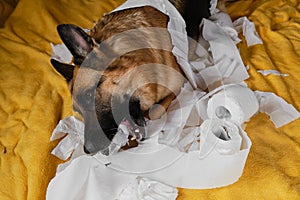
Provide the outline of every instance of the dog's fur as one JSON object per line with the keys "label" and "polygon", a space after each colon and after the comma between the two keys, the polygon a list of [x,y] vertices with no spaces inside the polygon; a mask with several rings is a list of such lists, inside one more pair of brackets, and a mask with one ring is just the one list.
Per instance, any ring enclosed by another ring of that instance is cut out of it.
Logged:
{"label": "dog's fur", "polygon": [[[132,8],[104,15],[96,24],[88,34],[75,25],[65,24],[58,26],[58,33],[65,44],[74,56],[73,62],[75,66],[61,63],[51,59],[52,64],[67,80],[73,96],[73,108],[82,115],[85,125],[85,140],[84,145],[86,153],[93,153],[105,150],[116,133],[119,123],[125,118],[141,127],[145,126],[144,116],[149,116],[149,112],[155,104],[160,103],[166,109],[179,91],[183,84],[184,80],[181,70],[172,52],[172,45],[169,33],[166,29],[169,17],[152,7],[146,6],[137,8]],[[170,0],[186,21],[188,35],[192,38],[196,39],[199,33],[198,28],[202,18],[209,17],[210,0]],[[159,109],[153,111],[150,115],[154,118],[160,117],[161,113]],[[158,28],[158,32],[148,28]],[[137,48],[142,46],[154,48]],[[133,51],[126,51],[129,47]]]}

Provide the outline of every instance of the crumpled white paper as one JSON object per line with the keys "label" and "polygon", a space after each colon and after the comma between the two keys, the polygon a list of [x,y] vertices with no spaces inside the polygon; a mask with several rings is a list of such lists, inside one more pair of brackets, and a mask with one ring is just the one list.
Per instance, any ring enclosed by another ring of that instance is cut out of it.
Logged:
{"label": "crumpled white paper", "polygon": [[178,195],[178,192],[176,188],[167,185],[150,179],[141,177],[138,177],[133,181],[126,187],[123,190],[119,196],[118,200],[175,200]]}
{"label": "crumpled white paper", "polygon": [[249,21],[247,17],[241,17],[233,22],[233,24],[237,32],[242,32],[245,37],[248,48],[249,47],[253,45],[259,44],[263,44],[263,43],[260,37],[255,28],[255,26],[253,22]]}
{"label": "crumpled white paper", "polygon": [[[81,155],[84,155],[84,151],[80,151],[84,148],[76,148],[79,146],[83,147],[83,145],[84,137],[82,133],[84,132],[84,124],[73,116],[70,116],[60,121],[56,127],[53,131],[50,140],[51,141],[64,137],[57,146],[53,149],[51,153],[63,160],[66,160],[71,156],[72,152],[74,157],[77,157]],[[79,150],[79,151],[73,152],[74,150]]]}

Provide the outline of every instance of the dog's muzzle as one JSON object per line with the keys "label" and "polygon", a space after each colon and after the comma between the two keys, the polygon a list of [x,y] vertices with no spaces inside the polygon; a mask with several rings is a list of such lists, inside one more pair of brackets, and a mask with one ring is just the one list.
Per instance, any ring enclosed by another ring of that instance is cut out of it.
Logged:
{"label": "dog's muzzle", "polygon": [[84,116],[85,125],[84,134],[84,149],[85,153],[90,154],[94,154],[100,151],[103,152],[107,152],[107,150],[111,142],[111,140],[106,136],[97,119],[96,113],[94,112],[86,112]]}
{"label": "dog's muzzle", "polygon": [[132,98],[127,101],[127,103],[114,102],[110,110],[102,111],[101,113],[101,108],[98,112],[92,111],[86,111],[84,115],[85,126],[84,135],[84,149],[85,153],[92,155],[98,152],[100,152],[105,155],[109,155],[109,147],[114,137],[120,129],[119,128],[120,123],[125,124],[128,130],[128,135],[141,140],[146,137],[146,133],[145,129],[146,123],[143,114],[141,110],[139,101]]}

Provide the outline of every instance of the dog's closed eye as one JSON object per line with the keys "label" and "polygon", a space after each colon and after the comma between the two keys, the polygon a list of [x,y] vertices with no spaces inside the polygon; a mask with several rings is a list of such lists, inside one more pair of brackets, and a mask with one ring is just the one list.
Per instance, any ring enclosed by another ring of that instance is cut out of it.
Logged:
{"label": "dog's closed eye", "polygon": [[90,108],[92,105],[94,101],[94,96],[95,90],[93,89],[88,89],[90,90],[85,90],[85,91],[80,93],[75,96],[77,97],[75,97],[81,106],[85,108]]}

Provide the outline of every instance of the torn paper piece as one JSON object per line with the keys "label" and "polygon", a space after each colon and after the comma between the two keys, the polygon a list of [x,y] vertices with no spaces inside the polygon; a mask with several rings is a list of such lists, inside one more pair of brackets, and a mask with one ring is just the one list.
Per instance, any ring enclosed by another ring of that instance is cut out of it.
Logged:
{"label": "torn paper piece", "polygon": [[210,2],[210,6],[209,11],[210,9],[210,14],[213,15],[221,11],[217,8],[218,2],[218,0],[211,0]]}
{"label": "torn paper piece", "polygon": [[271,75],[282,76],[282,77],[289,76],[289,74],[285,74],[278,72],[280,71],[274,70],[257,70],[257,72],[258,72],[265,76]]}
{"label": "torn paper piece", "polygon": [[238,38],[238,34],[229,15],[227,13],[223,12],[218,12],[210,17],[209,19],[221,27],[224,32],[228,34],[234,43],[234,44],[238,44],[241,40]]}
{"label": "torn paper piece", "polygon": [[241,17],[233,22],[233,24],[237,32],[242,32],[246,40],[247,44],[248,47],[254,45],[259,44],[263,44],[263,43],[255,28],[255,26],[253,22],[249,21],[247,17]]}
{"label": "torn paper piece", "polygon": [[[53,131],[50,140],[51,141],[64,137],[59,143],[52,151],[51,153],[61,159],[64,160],[68,159],[71,155],[73,153],[75,157],[76,157],[83,154],[83,145],[84,138],[83,134],[84,130],[84,124],[73,116],[72,116],[61,120]],[[73,151],[79,149],[74,154]],[[82,148],[78,148],[79,146],[82,147]]]}
{"label": "torn paper piece", "polygon": [[255,93],[259,101],[259,111],[265,113],[269,115],[271,120],[277,128],[278,128],[287,124],[299,118],[300,117],[300,113],[295,109],[293,105],[287,103],[285,100],[278,96],[273,93],[267,92],[255,91]]}
{"label": "torn paper piece", "polygon": [[73,58],[73,56],[65,45],[64,43],[55,45],[52,43],[50,43],[50,44],[52,48],[52,54],[51,58],[59,61],[65,63],[71,63]]}
{"label": "torn paper piece", "polygon": [[178,191],[175,187],[169,186],[160,182],[146,178],[142,177],[138,177],[132,181],[126,188],[124,188],[119,196],[118,200],[176,200],[176,199],[178,195]]}

